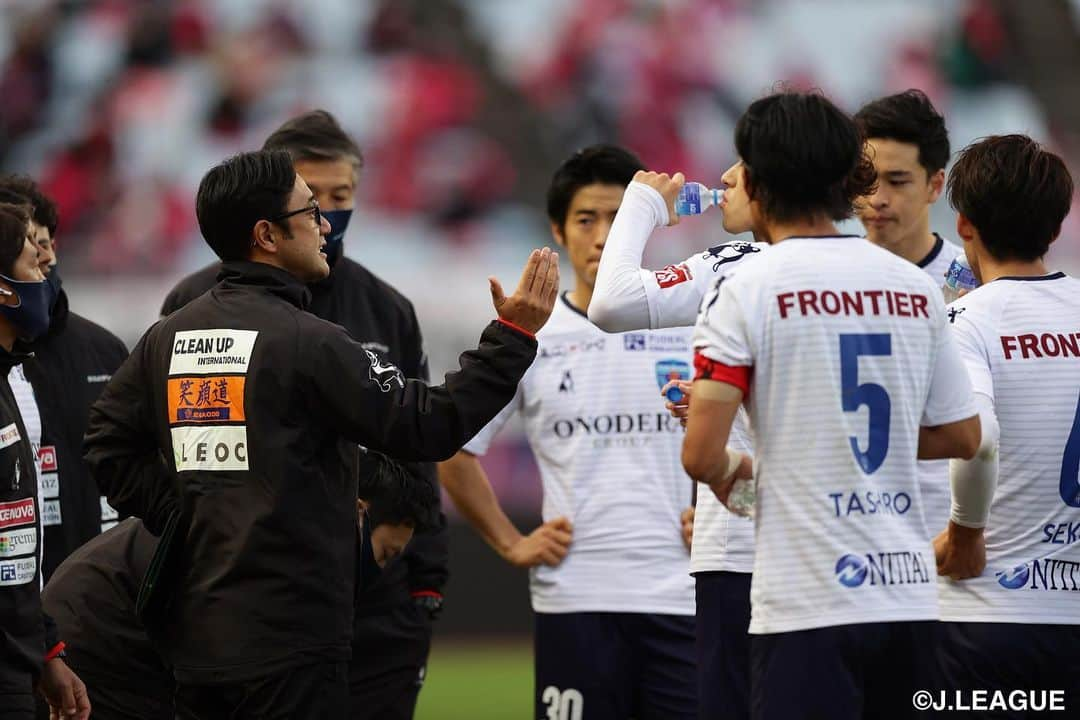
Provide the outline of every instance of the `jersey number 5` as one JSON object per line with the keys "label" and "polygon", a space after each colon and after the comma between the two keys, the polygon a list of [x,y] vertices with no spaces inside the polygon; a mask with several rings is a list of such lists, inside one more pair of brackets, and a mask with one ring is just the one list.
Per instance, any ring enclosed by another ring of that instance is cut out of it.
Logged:
{"label": "jersey number 5", "polygon": [[856,412],[865,404],[869,409],[869,428],[866,450],[860,450],[858,440],[854,435],[849,437],[852,452],[865,474],[872,474],[883,464],[888,451],[890,430],[891,402],[886,389],[877,383],[858,383],[859,356],[891,356],[891,334],[840,334],[839,339],[842,388],[842,408],[844,412]]}

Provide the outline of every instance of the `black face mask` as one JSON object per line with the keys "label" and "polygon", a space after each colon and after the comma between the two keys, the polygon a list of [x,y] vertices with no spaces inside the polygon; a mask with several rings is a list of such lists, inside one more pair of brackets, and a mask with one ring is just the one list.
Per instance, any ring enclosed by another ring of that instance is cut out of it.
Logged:
{"label": "black face mask", "polygon": [[46,277],[46,283],[50,285],[53,294],[49,309],[51,315],[60,297],[62,286],[62,280],[59,274],[57,264],[50,267],[50,273]]}
{"label": "black face mask", "polygon": [[327,220],[332,228],[326,238],[325,250],[328,264],[333,266],[343,254],[343,239],[353,210],[328,210],[322,212],[322,216]]}
{"label": "black face mask", "polygon": [[372,530],[370,516],[364,511],[363,525],[360,531],[360,561],[359,574],[357,581],[360,593],[369,588],[377,581],[383,570],[376,561],[371,534]]}
{"label": "black face mask", "polygon": [[46,281],[18,281],[0,274],[0,276],[18,296],[19,304],[15,306],[0,305],[0,313],[17,327],[21,339],[31,341],[47,332],[50,322],[50,310],[54,303],[54,288]]}

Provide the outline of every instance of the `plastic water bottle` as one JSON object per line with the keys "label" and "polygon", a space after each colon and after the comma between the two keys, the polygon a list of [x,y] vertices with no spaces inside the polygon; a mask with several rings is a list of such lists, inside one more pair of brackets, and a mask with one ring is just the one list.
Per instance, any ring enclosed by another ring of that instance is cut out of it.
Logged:
{"label": "plastic water bottle", "polygon": [[747,517],[753,518],[755,514],[756,498],[756,488],[754,480],[740,479],[735,481],[729,496],[727,506],[729,510],[735,514]]}
{"label": "plastic water bottle", "polygon": [[677,216],[700,215],[710,208],[719,205],[723,198],[723,189],[711,189],[698,182],[686,182],[676,198],[675,209]]}
{"label": "plastic water bottle", "polygon": [[957,299],[961,290],[970,291],[979,285],[965,255],[960,253],[952,262],[946,274],[943,292],[945,303],[949,304]]}

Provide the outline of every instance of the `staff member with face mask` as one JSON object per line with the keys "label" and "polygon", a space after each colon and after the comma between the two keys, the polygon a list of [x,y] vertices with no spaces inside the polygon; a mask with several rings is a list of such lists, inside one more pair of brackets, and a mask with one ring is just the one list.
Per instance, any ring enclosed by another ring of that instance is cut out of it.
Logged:
{"label": "staff member with face mask", "polygon": [[32,340],[48,330],[52,291],[38,267],[38,251],[28,232],[29,213],[22,206],[0,205],[0,720],[31,720],[35,717],[34,688],[38,687],[53,709],[83,720],[89,716],[90,707],[83,684],[63,662],[64,643],[58,641],[55,625],[43,614],[40,598],[41,576],[40,571],[41,519],[34,451],[7,378],[9,371],[27,357],[15,349],[18,340]]}

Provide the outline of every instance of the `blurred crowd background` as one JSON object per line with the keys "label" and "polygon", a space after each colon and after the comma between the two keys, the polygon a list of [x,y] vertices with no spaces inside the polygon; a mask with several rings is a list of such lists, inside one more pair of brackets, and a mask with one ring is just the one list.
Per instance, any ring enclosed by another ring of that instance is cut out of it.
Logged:
{"label": "blurred crowd background", "polygon": [[[194,223],[194,192],[204,171],[233,152],[257,148],[272,129],[296,112],[320,106],[333,112],[366,153],[356,212],[346,238],[346,252],[402,290],[416,304],[436,376],[452,366],[492,314],[485,277],[492,273],[512,284],[529,249],[551,242],[542,202],[552,170],[573,150],[599,140],[624,144],[651,166],[714,185],[734,157],[731,138],[735,121],[747,104],[782,82],[800,89],[818,87],[849,111],[874,97],[912,87],[923,88],[947,118],[954,151],[983,134],[1028,132],[1066,157],[1075,175],[1080,171],[1080,0],[311,0],[0,0],[0,168],[35,176],[60,205],[60,269],[75,309],[113,330],[131,346],[156,317],[163,296],[178,278],[213,259]],[[536,515],[540,492],[523,440],[511,432],[485,462],[501,495],[517,513]],[[717,217],[704,216],[654,240],[648,259],[661,265],[724,239]],[[1074,212],[1053,251],[1055,266],[1080,271],[1080,213]],[[934,229],[954,236],[954,217],[943,198],[934,210]],[[514,575],[518,596],[524,604],[524,575]],[[494,555],[474,544],[477,559]]]}

